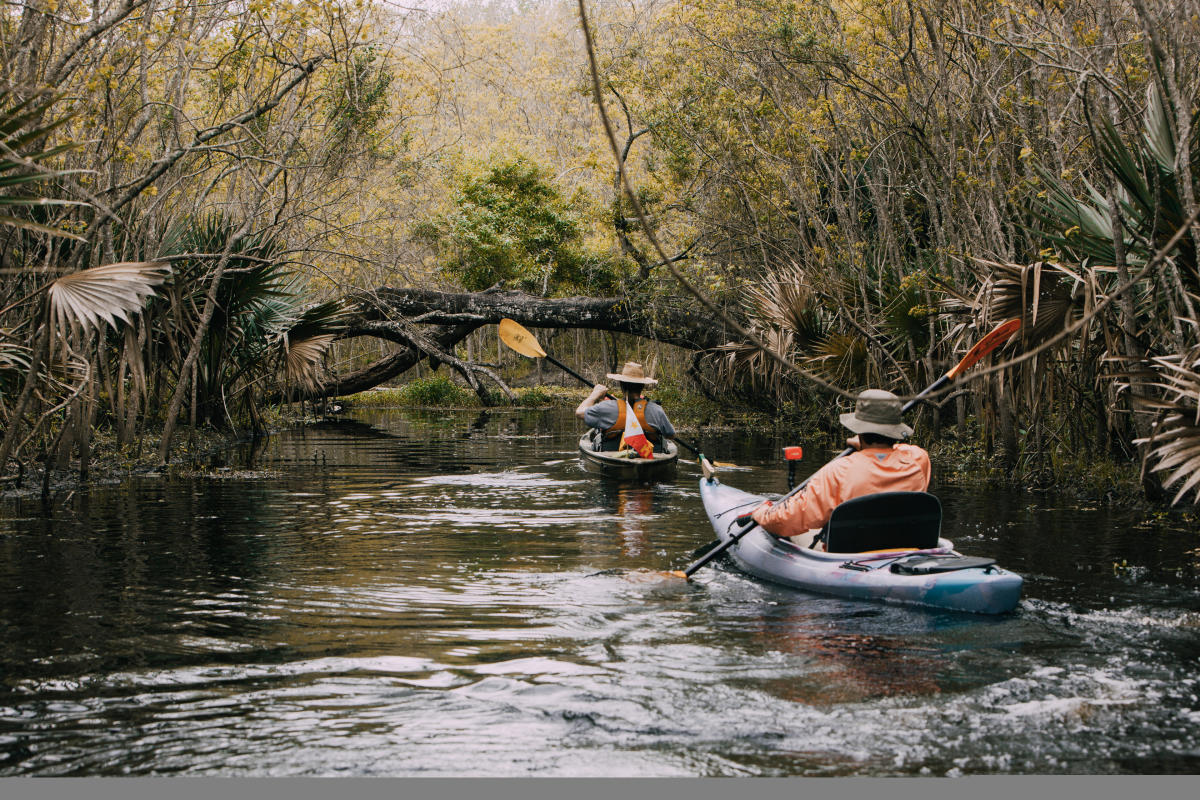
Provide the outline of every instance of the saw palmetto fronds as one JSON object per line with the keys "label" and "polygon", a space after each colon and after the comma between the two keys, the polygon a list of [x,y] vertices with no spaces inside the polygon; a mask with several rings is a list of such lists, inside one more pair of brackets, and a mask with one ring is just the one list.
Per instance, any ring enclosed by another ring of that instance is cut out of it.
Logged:
{"label": "saw palmetto fronds", "polygon": [[[31,192],[37,186],[84,170],[53,169],[45,165],[53,158],[77,146],[71,143],[48,147],[44,145],[53,131],[69,121],[69,116],[60,117],[48,123],[44,121],[57,97],[36,94],[31,98],[18,99],[7,92],[0,91],[0,224],[45,234],[79,240],[83,237],[46,223],[36,217],[45,217],[48,209],[63,206],[81,206],[87,204]],[[23,215],[15,216],[10,212],[23,211]]]}
{"label": "saw palmetto fronds", "polygon": [[873,362],[870,357],[867,340],[859,335],[834,332],[826,336],[806,363],[810,367],[826,376],[829,381],[840,386],[865,386],[878,381]]}
{"label": "saw palmetto fronds", "polygon": [[31,361],[31,355],[30,348],[12,341],[8,341],[7,331],[0,331],[0,397],[15,390],[21,377],[30,369]]}
{"label": "saw palmetto fronds", "polygon": [[30,364],[29,347],[5,340],[7,331],[0,333],[0,370],[19,369],[28,369]]}
{"label": "saw palmetto fronds", "polygon": [[[1180,486],[1171,503],[1176,504],[1189,492],[1200,486],[1200,350],[1194,350],[1187,356],[1169,356],[1150,359],[1158,379],[1152,386],[1162,391],[1162,397],[1137,396],[1136,400],[1141,408],[1149,410],[1158,415],[1150,436],[1134,442],[1148,445],[1147,460],[1156,462],[1151,472],[1173,470],[1163,483],[1164,487]],[[1200,491],[1192,502],[1200,504]]]}
{"label": "saw palmetto fronds", "polygon": [[977,263],[990,271],[985,275],[978,311],[987,319],[998,320],[1020,318],[1022,322],[1019,345],[1022,351],[1039,345],[1056,336],[1083,316],[1094,304],[1094,288],[1082,277],[1057,264],[1042,262],[1030,264],[1005,263],[976,259]]}
{"label": "saw palmetto fronds", "polygon": [[130,262],[99,266],[62,276],[53,282],[48,289],[51,318],[55,331],[64,336],[72,329],[100,329],[106,324],[117,328],[117,318],[129,324],[131,315],[139,312],[147,299],[155,294],[154,287],[161,284],[171,269],[167,264],[160,262]]}
{"label": "saw palmetto fronds", "polygon": [[816,312],[814,294],[801,268],[794,264],[778,271],[766,279],[762,284],[750,287],[747,291],[748,309],[756,323],[763,327],[774,328],[789,332],[794,345],[802,349],[821,339],[823,332],[821,322]]}
{"label": "saw palmetto fronds", "polygon": [[[729,386],[741,385],[757,393],[766,393],[776,397],[782,397],[788,374],[782,366],[758,347],[748,342],[732,342],[716,348],[721,355],[716,368],[716,378],[719,383]],[[778,328],[763,328],[755,326],[750,329],[763,344],[775,352],[787,357],[792,351],[792,333]]]}
{"label": "saw palmetto fronds", "polygon": [[[1112,266],[1116,261],[1111,200],[1115,199],[1124,227],[1121,233],[1127,264],[1141,266],[1181,228],[1189,213],[1183,200],[1182,176],[1177,173],[1177,146],[1158,82],[1149,81],[1141,137],[1127,142],[1108,118],[1095,119],[1086,105],[1098,154],[1115,187],[1112,198],[1085,180],[1086,198],[1077,197],[1073,188],[1044,168],[1034,166],[1046,188],[1030,201],[1030,211],[1039,224],[1032,232],[1071,260]],[[1200,288],[1196,244],[1190,236],[1180,240],[1172,254],[1189,291]],[[1200,167],[1200,151],[1193,147],[1190,168],[1194,175]],[[1193,131],[1200,122],[1200,109],[1194,111],[1190,125]]]}
{"label": "saw palmetto fronds", "polygon": [[[759,341],[775,353],[790,361],[801,357],[825,339],[825,325],[816,297],[800,267],[793,263],[764,278],[761,283],[746,290],[745,303],[749,329]],[[721,355],[716,367],[716,378],[721,384],[741,386],[757,394],[765,394],[780,400],[787,394],[791,385],[791,372],[750,342],[732,342],[717,349]]]}

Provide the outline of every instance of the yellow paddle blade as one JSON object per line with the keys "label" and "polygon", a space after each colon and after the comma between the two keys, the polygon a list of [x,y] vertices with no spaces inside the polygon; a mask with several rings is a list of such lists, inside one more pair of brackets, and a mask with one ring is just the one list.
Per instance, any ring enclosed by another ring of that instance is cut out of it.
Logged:
{"label": "yellow paddle blade", "polygon": [[512,319],[503,318],[498,325],[500,338],[505,344],[518,353],[527,357],[543,357],[547,355],[531,332]]}

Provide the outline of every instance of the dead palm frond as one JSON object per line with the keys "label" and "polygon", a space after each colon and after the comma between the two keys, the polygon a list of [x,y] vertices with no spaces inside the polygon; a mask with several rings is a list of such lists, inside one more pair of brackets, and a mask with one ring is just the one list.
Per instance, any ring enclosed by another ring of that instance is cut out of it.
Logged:
{"label": "dead palm frond", "polygon": [[975,309],[983,318],[997,320],[1020,318],[1022,322],[1019,344],[1015,339],[1013,345],[1025,350],[1050,340],[1079,319],[1095,304],[1095,288],[1093,282],[1057,264],[1044,262],[1025,264],[1005,263],[976,259],[977,264],[990,269],[984,276],[984,284]]}
{"label": "dead palm frond", "polygon": [[[1200,350],[1193,350],[1187,357],[1177,355],[1150,359],[1158,379],[1152,386],[1163,391],[1162,397],[1154,398],[1143,396],[1136,397],[1139,407],[1152,411],[1158,415],[1149,437],[1135,440],[1135,444],[1145,444],[1149,447],[1146,458],[1157,462],[1151,471],[1174,470],[1163,483],[1164,488],[1179,483],[1179,488],[1171,504],[1177,503],[1184,495],[1200,486]],[[1192,502],[1200,504],[1200,492]]]}
{"label": "dead palm frond", "polygon": [[286,337],[285,379],[289,385],[296,385],[308,392],[316,392],[324,385],[324,379],[322,366],[325,354],[336,338],[335,334],[320,334],[296,341],[288,342]]}
{"label": "dead palm frond", "polygon": [[297,385],[309,392],[316,392],[323,386],[324,380],[322,365],[325,355],[339,334],[345,330],[349,312],[348,307],[343,300],[335,300],[311,306],[293,318],[281,337],[285,358],[285,380],[290,385]]}
{"label": "dead palm frond", "polygon": [[[757,393],[765,393],[781,398],[787,375],[780,364],[755,345],[747,342],[732,342],[716,348],[722,355],[717,363],[716,378],[719,383],[731,386],[742,385]],[[781,329],[752,327],[752,331],[760,341],[772,350],[787,357],[792,349],[792,337],[790,333]]]}
{"label": "dead palm frond", "polygon": [[127,262],[100,266],[65,275],[54,281],[48,289],[51,319],[54,331],[64,336],[72,329],[100,329],[105,324],[117,327],[116,319],[129,323],[129,315],[139,313],[146,299],[155,295],[154,287],[161,284],[170,270],[169,265],[161,262]]}

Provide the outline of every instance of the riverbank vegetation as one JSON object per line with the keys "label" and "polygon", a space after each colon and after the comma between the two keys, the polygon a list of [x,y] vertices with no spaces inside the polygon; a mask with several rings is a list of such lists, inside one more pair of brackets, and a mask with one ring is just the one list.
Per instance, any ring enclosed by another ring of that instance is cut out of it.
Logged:
{"label": "riverbank vegetation", "polygon": [[[505,350],[490,324],[518,312],[558,358],[597,378],[630,358],[647,363],[677,407],[701,395],[727,418],[750,413],[836,434],[834,409],[869,385],[911,396],[938,377],[999,320],[1021,317],[1021,333],[991,361],[921,408],[918,428],[957,453],[1034,486],[1055,481],[1072,464],[1139,474],[1148,497],[1190,503],[1200,497],[1200,268],[1197,264],[1200,96],[1200,7],[1195,0],[1123,0],[1119,2],[664,0],[586,2],[595,66],[594,81],[576,1],[413,4],[410,9],[371,1],[13,3],[0,12],[0,269],[0,474],[48,467],[87,472],[98,432],[123,447],[152,433],[164,462],[184,429],[261,428],[270,409],[289,400],[334,397],[419,378],[406,393],[466,391],[480,403],[508,403],[560,377]],[[602,300],[566,316],[540,302],[571,297]],[[613,143],[601,124],[593,86],[613,127]],[[618,164],[635,192],[622,192]]]}

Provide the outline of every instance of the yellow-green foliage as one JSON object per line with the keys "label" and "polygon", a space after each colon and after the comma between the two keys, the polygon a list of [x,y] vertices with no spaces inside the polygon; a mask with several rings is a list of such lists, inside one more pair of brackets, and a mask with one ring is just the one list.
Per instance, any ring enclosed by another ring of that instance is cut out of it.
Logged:
{"label": "yellow-green foliage", "polygon": [[469,389],[456,383],[448,376],[439,374],[424,378],[419,378],[396,388],[363,393],[355,396],[352,401],[354,405],[374,407],[396,407],[407,406],[430,407],[468,407],[479,405],[478,397]]}

